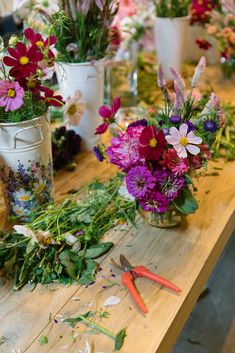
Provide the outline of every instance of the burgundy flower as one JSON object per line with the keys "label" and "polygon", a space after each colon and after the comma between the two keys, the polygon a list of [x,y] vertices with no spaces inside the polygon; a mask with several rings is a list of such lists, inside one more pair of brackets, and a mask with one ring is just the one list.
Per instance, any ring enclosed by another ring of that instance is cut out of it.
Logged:
{"label": "burgundy flower", "polygon": [[203,39],[197,38],[199,39],[195,39],[197,40],[195,41],[199,48],[202,49],[207,50],[211,48],[212,46],[209,41],[205,40],[207,39]]}
{"label": "burgundy flower", "polygon": [[103,123],[97,127],[96,130],[95,134],[97,135],[97,134],[101,135],[99,134],[103,134],[107,131],[109,124],[107,123]]}
{"label": "burgundy flower", "polygon": [[10,75],[18,79],[29,77],[31,74],[35,74],[38,67],[38,62],[43,59],[43,54],[39,50],[37,46],[33,46],[28,49],[25,44],[21,42],[17,42],[15,50],[13,47],[8,48],[8,53],[12,56],[4,56],[3,61],[5,65],[13,67],[9,70]]}
{"label": "burgundy flower", "polygon": [[97,128],[95,134],[101,134],[105,133],[108,128],[109,124],[111,124],[115,122],[115,118],[114,120],[115,115],[119,109],[121,104],[121,102],[120,98],[115,98],[113,101],[111,108],[107,106],[104,105],[99,108],[99,115],[102,117],[104,122],[100,125]]}
{"label": "burgundy flower", "polygon": [[50,105],[57,107],[59,107],[63,105],[64,104],[62,96],[58,95],[54,95],[54,91],[48,88],[49,87],[40,86],[40,91],[44,93],[44,96],[41,98]]}
{"label": "burgundy flower", "polygon": [[120,44],[122,40],[121,33],[118,27],[116,26],[112,26],[109,33],[109,41],[111,44],[111,48],[112,46],[115,50],[115,48],[119,47]]}
{"label": "burgundy flower", "polygon": [[181,175],[187,173],[187,172],[189,169],[189,162],[188,158],[182,158],[178,157],[177,153],[174,148],[168,148],[163,154],[163,161],[160,162],[160,164],[173,172]]}
{"label": "burgundy flower", "polygon": [[56,37],[54,36],[49,36],[45,41],[42,37],[41,34],[37,33],[34,32],[31,28],[27,28],[24,32],[24,34],[27,40],[31,42],[32,45],[37,47],[40,51],[45,52],[48,56],[50,58],[54,58],[54,53],[49,48],[56,43]]}
{"label": "burgundy flower", "polygon": [[139,150],[140,155],[144,157],[146,160],[150,160],[155,161],[159,160],[166,144],[164,133],[162,130],[158,131],[157,131],[156,127],[152,126],[148,126],[143,129],[143,130],[140,136],[139,143],[140,143]]}

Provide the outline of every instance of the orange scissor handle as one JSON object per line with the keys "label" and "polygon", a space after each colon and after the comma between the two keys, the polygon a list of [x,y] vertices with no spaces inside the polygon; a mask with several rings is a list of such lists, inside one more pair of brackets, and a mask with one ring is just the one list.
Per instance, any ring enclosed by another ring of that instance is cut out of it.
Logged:
{"label": "orange scissor handle", "polygon": [[124,272],[122,275],[122,283],[128,290],[130,294],[135,302],[144,313],[147,313],[148,311],[148,310],[138,292],[137,288],[136,288],[134,283],[134,279],[130,272]]}
{"label": "orange scissor handle", "polygon": [[137,266],[132,269],[132,272],[136,274],[140,277],[143,277],[158,283],[172,290],[177,292],[181,292],[181,289],[179,288],[171,282],[164,278],[155,274],[147,269],[145,266]]}

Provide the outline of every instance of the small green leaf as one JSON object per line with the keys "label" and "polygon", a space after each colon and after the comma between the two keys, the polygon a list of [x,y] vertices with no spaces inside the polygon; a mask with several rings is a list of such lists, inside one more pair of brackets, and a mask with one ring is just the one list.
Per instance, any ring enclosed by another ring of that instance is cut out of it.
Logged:
{"label": "small green leaf", "polygon": [[174,205],[178,211],[179,211],[184,214],[188,214],[195,213],[198,207],[198,204],[196,200],[189,189],[187,189],[187,188],[183,190],[178,198],[174,201]]}
{"label": "small green leaf", "polygon": [[86,252],[86,258],[90,258],[93,259],[97,258],[106,253],[113,247],[113,243],[111,242],[105,242],[107,243],[103,243],[90,246],[90,247]]}
{"label": "small green leaf", "polygon": [[126,329],[122,329],[117,335],[115,339],[115,350],[120,350],[122,348],[124,341],[124,340],[126,336]]}
{"label": "small green leaf", "polygon": [[5,338],[6,337],[2,336],[0,338],[0,345],[4,344],[5,342]]}
{"label": "small green leaf", "polygon": [[[79,317],[75,317],[77,318],[68,318],[63,320],[63,322],[65,322],[69,324],[69,326],[72,326],[70,327],[75,328],[76,324],[81,321],[83,320]],[[83,313],[83,317],[87,318],[92,317],[96,314],[95,313],[91,311],[86,312],[84,315]]]}
{"label": "small green leaf", "polygon": [[48,344],[48,338],[46,336],[42,335],[43,336],[40,336],[39,340],[38,340],[40,345],[44,345]]}

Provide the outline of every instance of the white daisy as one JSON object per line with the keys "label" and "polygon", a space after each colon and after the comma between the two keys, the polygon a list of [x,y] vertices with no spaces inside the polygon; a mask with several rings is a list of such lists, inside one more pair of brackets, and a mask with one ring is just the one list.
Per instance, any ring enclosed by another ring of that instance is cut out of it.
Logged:
{"label": "white daisy", "polygon": [[82,116],[84,112],[85,106],[84,102],[80,100],[82,96],[81,90],[77,90],[72,98],[69,96],[66,103],[63,107],[62,110],[64,114],[65,120],[65,124],[71,126],[75,126],[79,125]]}
{"label": "white daisy", "polygon": [[16,190],[14,197],[21,202],[27,202],[31,200],[32,196],[31,192],[29,191],[24,190],[26,189],[20,188],[17,192]]}
{"label": "white daisy", "polygon": [[197,145],[196,147],[195,145],[203,143],[201,137],[196,136],[193,131],[188,132],[188,124],[184,123],[180,125],[179,130],[175,127],[171,127],[170,130],[170,135],[165,136],[166,139],[169,144],[173,145],[174,149],[176,150],[177,154],[180,158],[186,158],[187,156],[187,150],[191,155],[196,155],[200,153],[200,149]]}

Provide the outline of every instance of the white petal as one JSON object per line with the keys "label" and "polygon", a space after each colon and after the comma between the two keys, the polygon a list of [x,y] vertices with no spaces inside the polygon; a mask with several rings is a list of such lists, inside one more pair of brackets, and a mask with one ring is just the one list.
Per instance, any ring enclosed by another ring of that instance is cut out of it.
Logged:
{"label": "white petal", "polygon": [[189,145],[186,146],[187,149],[191,154],[196,155],[200,153],[200,148],[194,145],[189,144]]}
{"label": "white petal", "polygon": [[166,141],[170,144],[174,145],[179,143],[179,139],[170,135],[166,135],[168,136],[165,136]]}
{"label": "white petal", "polygon": [[202,142],[202,138],[197,136],[191,131],[187,136],[189,143],[197,144],[201,144]]}
{"label": "white petal", "polygon": [[178,129],[175,127],[171,127],[170,130],[170,134],[174,137],[178,138],[179,139],[180,138],[180,134]]}
{"label": "white petal", "polygon": [[179,152],[177,151],[178,156],[181,158],[187,158],[187,152],[185,147],[183,146],[181,146],[181,150]]}
{"label": "white petal", "polygon": [[187,134],[188,129],[188,125],[185,123],[184,123],[180,125],[179,130],[181,136],[186,136]]}
{"label": "white petal", "polygon": [[115,296],[109,296],[111,297],[107,298],[105,302],[102,306],[102,307],[116,305],[120,302],[120,298]]}
{"label": "white petal", "polygon": [[14,225],[13,227],[16,232],[16,233],[21,234],[26,237],[29,238],[31,238],[33,241],[38,243],[38,240],[35,234],[31,229],[26,226],[20,225]]}
{"label": "white petal", "polygon": [[89,343],[86,339],[86,346],[85,353],[91,353],[91,348]]}

